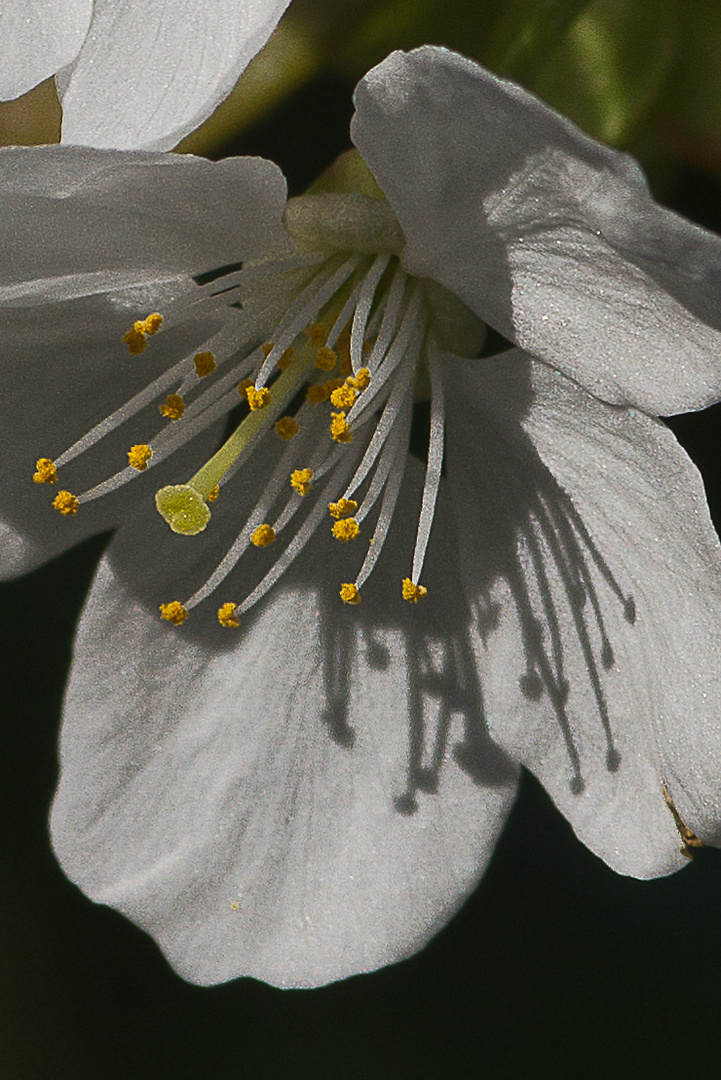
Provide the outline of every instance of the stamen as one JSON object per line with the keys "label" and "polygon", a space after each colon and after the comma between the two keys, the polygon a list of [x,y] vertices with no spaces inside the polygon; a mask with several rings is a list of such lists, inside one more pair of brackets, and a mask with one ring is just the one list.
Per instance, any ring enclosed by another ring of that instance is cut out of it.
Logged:
{"label": "stamen", "polygon": [[358,395],[357,391],[346,383],[332,392],[330,398],[332,405],[339,409],[350,409],[353,405]]}
{"label": "stamen", "polygon": [[240,624],[240,620],[235,613],[236,611],[236,604],[229,602],[222,605],[218,611],[217,615],[219,623],[224,627],[229,628],[237,628]]}
{"label": "stamen", "polygon": [[144,351],[147,346],[147,337],[156,333],[162,324],[163,316],[157,312],[150,315],[144,320],[139,320],[135,322],[133,327],[123,335],[122,341],[128,348],[130,355],[138,355]]}
{"label": "stamen", "polygon": [[134,469],[138,471],[145,471],[150,460],[153,455],[153,452],[150,446],[145,444],[138,444],[131,447],[127,454],[129,465]]}
{"label": "stamen", "polygon": [[427,589],[421,585],[416,584],[409,578],[404,578],[402,584],[402,595],[403,599],[414,604],[427,595]]}
{"label": "stamen", "polygon": [[161,618],[176,626],[182,625],[188,617],[188,613],[185,607],[179,601],[174,601],[167,604],[161,604],[159,608],[161,614]]}
{"label": "stamen", "polygon": [[338,359],[337,353],[331,348],[325,345],[318,349],[315,355],[315,360],[314,364],[317,369],[324,371],[332,371],[336,366]]}
{"label": "stamen", "polygon": [[339,519],[352,514],[356,511],[358,506],[357,502],[351,499],[342,498],[336,502],[330,502],[328,508],[330,513],[333,518]]}
{"label": "stamen", "polygon": [[264,408],[270,403],[271,397],[271,391],[265,387],[257,389],[253,386],[249,386],[246,391],[247,400],[251,411],[256,411]]}
{"label": "stamen", "polygon": [[79,506],[79,502],[78,498],[68,491],[64,490],[58,493],[53,501],[53,507],[57,510],[64,516],[71,516],[77,513]]}
{"label": "stamen", "polygon": [[352,517],[337,521],[332,527],[332,533],[335,538],[342,542],[347,542],[356,538],[359,533],[360,529],[357,521]]}
{"label": "stamen", "polygon": [[346,604],[355,605],[359,604],[361,599],[359,590],[355,584],[351,583],[344,583],[341,587],[339,594],[342,600]]}
{"label": "stamen", "polygon": [[55,483],[57,480],[57,470],[53,461],[48,458],[39,458],[36,463],[36,471],[33,476],[34,483]]}
{"label": "stamen", "polygon": [[313,471],[308,468],[300,470],[296,470],[291,474],[290,481],[291,486],[299,495],[304,496],[308,494],[312,487]]}
{"label": "stamen", "polygon": [[182,417],[185,411],[185,403],[182,397],[176,393],[168,395],[165,403],[158,406],[160,414],[168,418],[172,421],[177,421]]}
{"label": "stamen", "polygon": [[435,512],[442,471],[444,448],[444,399],[439,356],[435,343],[431,340],[427,355],[431,386],[430,438],[424,486],[412,567],[412,581],[417,582],[421,573]]}
{"label": "stamen", "polygon": [[251,541],[256,547],[263,548],[271,545],[276,539],[276,533],[271,525],[264,523],[257,528],[253,533],[251,537]]}
{"label": "stamen", "polygon": [[249,389],[254,387],[253,379],[245,378],[237,384],[237,393],[241,399],[247,401],[248,399],[248,393]]}
{"label": "stamen", "polygon": [[214,372],[217,366],[214,353],[209,350],[204,350],[194,355],[193,360],[196,373],[199,379],[206,377]]}
{"label": "stamen", "polygon": [[280,439],[288,441],[294,438],[298,433],[299,429],[299,425],[295,417],[287,416],[283,416],[274,424],[274,432]]}
{"label": "stamen", "polygon": [[362,350],[366,328],[377,286],[390,260],[390,255],[378,255],[374,261],[364,280],[359,299],[353,319],[350,343],[350,351],[352,367],[355,370],[361,366],[362,358]]}
{"label": "stamen", "polygon": [[330,435],[333,439],[340,443],[350,443],[353,438],[353,434],[348,425],[345,412],[331,413]]}

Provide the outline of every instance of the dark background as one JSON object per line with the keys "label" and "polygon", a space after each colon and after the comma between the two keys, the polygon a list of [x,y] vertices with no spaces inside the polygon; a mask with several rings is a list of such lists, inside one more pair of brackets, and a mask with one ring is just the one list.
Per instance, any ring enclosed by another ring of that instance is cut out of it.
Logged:
{"label": "dark background", "polygon": [[[0,588],[0,685],[2,705],[0,779],[0,1080],[138,1080],[302,1077],[393,1080],[457,1077],[507,1078],[715,1078],[721,1075],[721,852],[703,849],[683,873],[646,883],[618,877],[580,844],[538,784],[529,776],[483,883],[453,922],[417,957],[391,968],[315,991],[280,991],[246,979],[209,990],[187,985],[171,972],[151,940],[113,911],[90,904],[61,874],[50,851],[45,820],[55,781],[57,731],[73,632],[87,587],[107,536],[89,542],[35,573]],[[262,154],[282,165],[295,195],[347,146],[351,85],[328,77],[309,86],[261,128],[249,132],[227,152]],[[674,429],[704,474],[717,525],[721,519],[721,470],[718,457],[719,407],[672,422]],[[721,229],[721,190],[715,181],[687,168],[678,173],[671,200],[684,214]]]}

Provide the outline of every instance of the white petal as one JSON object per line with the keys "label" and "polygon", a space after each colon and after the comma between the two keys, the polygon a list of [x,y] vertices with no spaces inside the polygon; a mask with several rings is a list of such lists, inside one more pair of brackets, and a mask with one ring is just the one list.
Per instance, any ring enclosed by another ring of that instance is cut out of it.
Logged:
{"label": "white petal", "polygon": [[80,50],[89,26],[93,8],[93,0],[4,0],[0,14],[0,101],[18,97],[71,62]]}
{"label": "white petal", "polygon": [[582,840],[617,871],[646,878],[681,867],[680,839],[662,793],[665,782],[684,822],[707,843],[721,844],[721,722],[721,552],[710,522],[700,476],[665,425],[633,410],[604,405],[566,379],[517,352],[488,363],[458,361],[446,366],[448,401],[448,473],[458,510],[466,594],[477,610],[477,651],[495,740],[537,774]]}
{"label": "white petal", "polygon": [[139,270],[145,278],[188,272],[195,274],[289,245],[281,220],[287,191],[281,171],[272,163],[256,158],[232,158],[215,164],[193,156],[117,153],[65,147],[0,149],[0,193],[4,208],[0,220],[0,246],[4,254],[0,269],[0,285],[94,271]]}
{"label": "white petal", "polygon": [[412,271],[445,284],[491,325],[527,350],[610,402],[636,404],[653,413],[673,413],[701,407],[721,397],[721,295],[717,270],[721,259],[721,239],[653,203],[636,162],[597,143],[521,89],[446,50],[427,47],[409,54],[395,53],[363,80],[357,90],[353,137],[395,211],[409,241],[404,260]]}
{"label": "white petal", "polygon": [[[196,608],[183,628],[171,629],[157,619],[157,603],[176,595],[204,551],[202,543],[163,535],[164,525],[121,529],[95,584],[79,632],[63,727],[61,780],[53,815],[54,845],[66,872],[93,898],[118,908],[154,936],[175,968],[190,981],[209,984],[248,974],[282,986],[313,986],[398,960],[416,951],[446,922],[481,875],[514,795],[515,772],[484,732],[473,664],[458,609],[452,559],[435,557],[425,609],[412,610],[400,598],[400,569],[394,565],[395,578],[370,579],[358,608],[344,607],[336,594],[349,553],[327,535],[315,538],[297,570],[233,633],[214,625],[214,612]],[[216,506],[224,500],[238,528],[242,506],[226,488]],[[219,592],[218,602],[243,595],[243,576]]]}
{"label": "white petal", "polygon": [[63,142],[107,148],[168,150],[206,119],[232,88],[244,68],[267,41],[290,0],[173,0],[95,0],[93,19],[87,40],[76,62],[63,95]]}

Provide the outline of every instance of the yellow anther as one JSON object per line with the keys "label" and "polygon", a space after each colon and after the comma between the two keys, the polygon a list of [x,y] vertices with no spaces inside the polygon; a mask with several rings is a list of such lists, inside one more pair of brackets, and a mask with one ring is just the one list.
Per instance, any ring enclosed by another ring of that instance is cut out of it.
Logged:
{"label": "yellow anther", "polygon": [[338,413],[331,413],[330,433],[332,438],[339,443],[349,443],[353,440],[353,435],[346,421],[346,416],[343,411]]}
{"label": "yellow anther", "polygon": [[152,451],[151,447],[145,444],[138,444],[131,447],[130,451],[128,451],[128,462],[130,466],[138,471],[145,471],[148,463],[152,456]]}
{"label": "yellow anther", "polygon": [[296,470],[290,475],[290,483],[292,487],[299,495],[304,496],[308,494],[311,488],[311,483],[313,476],[313,471],[308,468]]}
{"label": "yellow anther", "polygon": [[184,606],[178,601],[174,601],[167,604],[161,604],[159,608],[161,614],[161,618],[176,626],[182,625],[188,617],[188,612]]}
{"label": "yellow anther", "polygon": [[294,350],[292,346],[286,349],[281,355],[278,361],[278,366],[281,371],[285,371],[292,361],[294,356]]}
{"label": "yellow anther", "polygon": [[331,348],[325,345],[317,350],[314,363],[316,368],[325,371],[332,371],[336,366],[338,358],[336,352]]}
{"label": "yellow anther", "polygon": [[79,504],[79,499],[68,491],[63,490],[58,492],[53,502],[53,507],[65,516],[71,516],[78,512]]}
{"label": "yellow anther", "polygon": [[275,346],[275,342],[264,342],[261,347],[264,357],[267,358],[270,354]]}
{"label": "yellow anther", "polygon": [[219,486],[220,485],[216,484],[209,493],[207,497],[207,502],[212,502],[216,501],[219,495]]}
{"label": "yellow anther", "polygon": [[354,388],[360,392],[364,391],[370,384],[371,380],[371,373],[369,368],[360,368],[355,376],[349,376],[346,380],[347,385]]}
{"label": "yellow anther", "polygon": [[169,394],[165,403],[158,406],[160,414],[168,418],[173,421],[176,421],[182,417],[185,410],[185,403],[182,397],[177,394]]}
{"label": "yellow anther", "polygon": [[163,321],[163,317],[160,313],[156,312],[147,316],[147,317],[142,324],[142,330],[147,335],[153,335],[161,328]]}
{"label": "yellow anther", "polygon": [[275,434],[280,438],[287,441],[296,436],[299,430],[299,425],[296,419],[290,416],[283,416],[274,425]]}
{"label": "yellow anther", "polygon": [[229,628],[236,628],[240,625],[240,621],[236,614],[236,604],[229,602],[222,605],[218,611],[217,615],[219,623],[224,627]]}
{"label": "yellow anther", "polygon": [[328,507],[332,517],[338,519],[352,515],[357,509],[359,504],[354,500],[345,498],[341,498],[337,503],[331,502]]}
{"label": "yellow anther", "polygon": [[135,356],[143,352],[147,346],[147,339],[145,333],[141,330],[135,328],[140,324],[136,323],[136,327],[126,332],[122,337],[122,341],[127,347],[130,355]]}
{"label": "yellow anther", "polygon": [[55,483],[57,480],[57,469],[52,460],[47,458],[42,458],[37,460],[36,465],[36,471],[33,476],[34,483]]}
{"label": "yellow anther", "polygon": [[156,507],[173,532],[183,535],[196,535],[205,529],[211,517],[211,513],[202,495],[189,484],[166,486],[157,492],[155,498]]}
{"label": "yellow anther", "polygon": [[200,379],[213,373],[216,369],[216,364],[215,357],[212,351],[207,350],[195,354],[193,361],[195,368],[196,374]]}
{"label": "yellow anther", "polygon": [[237,387],[237,392],[242,399],[248,401],[247,393],[250,388],[254,387],[254,383],[252,379],[246,378],[239,383]]}
{"label": "yellow anther", "polygon": [[348,409],[352,407],[355,402],[357,395],[357,391],[348,385],[343,385],[331,392],[330,399],[331,403],[336,407],[342,409]]}
{"label": "yellow anther", "polygon": [[271,398],[271,393],[269,389],[263,388],[257,390],[251,384],[246,391],[246,395],[251,411],[256,411],[267,406]]}
{"label": "yellow anther", "polygon": [[402,593],[403,599],[412,603],[416,603],[427,595],[427,590],[424,586],[416,584],[409,578],[405,578],[402,583]]}
{"label": "yellow anther", "polygon": [[274,542],[276,538],[275,530],[269,524],[261,524],[254,532],[251,537],[252,543],[257,547],[263,548],[268,546]]}
{"label": "yellow anther", "polygon": [[123,343],[126,344],[131,355],[138,355],[144,351],[147,345],[147,336],[155,334],[159,330],[163,320],[163,316],[157,312],[149,315],[143,320],[137,320],[129,331],[122,338]]}
{"label": "yellow anther", "polygon": [[313,346],[318,347],[323,345],[327,337],[328,331],[328,327],[322,323],[316,322],[306,327],[304,332]]}
{"label": "yellow anther", "polygon": [[354,605],[359,604],[361,599],[359,590],[355,584],[351,583],[343,583],[341,587],[339,595],[344,603]]}
{"label": "yellow anther", "polygon": [[335,538],[342,542],[347,542],[355,538],[359,534],[360,528],[358,522],[352,517],[336,521],[332,528],[332,533]]}

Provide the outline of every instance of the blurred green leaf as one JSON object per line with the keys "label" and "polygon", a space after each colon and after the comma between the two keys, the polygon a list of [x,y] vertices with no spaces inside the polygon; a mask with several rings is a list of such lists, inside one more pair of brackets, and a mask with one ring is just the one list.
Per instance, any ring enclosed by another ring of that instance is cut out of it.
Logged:
{"label": "blurred green leaf", "polygon": [[628,145],[635,131],[653,108],[671,71],[675,55],[676,11],[674,0],[635,3],[628,0],[593,0],[576,18],[550,60],[533,84],[533,90],[595,137],[616,145]]}
{"label": "blurred green leaf", "polygon": [[527,86],[531,84],[559,46],[569,28],[578,16],[589,4],[590,0],[509,0],[502,8],[501,13],[491,30],[486,46],[482,51],[482,61],[499,74],[509,77]]}

